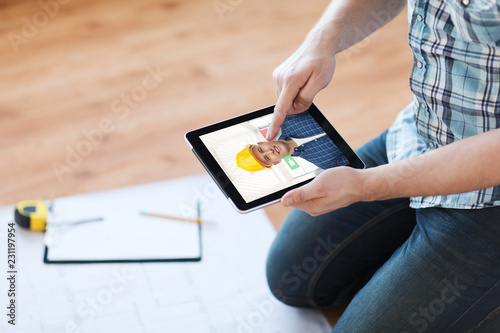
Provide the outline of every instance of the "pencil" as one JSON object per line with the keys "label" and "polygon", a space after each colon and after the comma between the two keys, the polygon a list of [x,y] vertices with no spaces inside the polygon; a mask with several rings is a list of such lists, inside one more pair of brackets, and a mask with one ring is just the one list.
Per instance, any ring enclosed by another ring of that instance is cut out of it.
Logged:
{"label": "pencil", "polygon": [[152,213],[143,211],[139,212],[143,215],[157,217],[168,219],[176,220],[180,221],[198,223],[209,224],[213,224],[213,223],[205,221],[201,221],[200,219],[193,220],[195,219],[189,219],[185,218],[177,217],[167,215]]}

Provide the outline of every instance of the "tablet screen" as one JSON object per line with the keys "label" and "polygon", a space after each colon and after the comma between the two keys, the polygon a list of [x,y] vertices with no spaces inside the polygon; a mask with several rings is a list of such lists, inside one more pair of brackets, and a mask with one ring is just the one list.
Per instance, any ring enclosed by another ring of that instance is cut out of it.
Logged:
{"label": "tablet screen", "polygon": [[324,169],[351,164],[349,160],[342,152],[310,112],[306,111],[300,114],[287,116],[274,140],[266,141],[266,135],[272,119],[272,113],[255,118],[199,136],[200,139],[246,203],[249,203],[314,178]]}

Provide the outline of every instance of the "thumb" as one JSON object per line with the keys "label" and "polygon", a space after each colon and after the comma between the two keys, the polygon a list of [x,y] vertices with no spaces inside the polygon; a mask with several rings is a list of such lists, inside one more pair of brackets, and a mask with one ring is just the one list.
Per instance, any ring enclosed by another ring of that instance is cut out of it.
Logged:
{"label": "thumb", "polygon": [[310,182],[310,183],[298,188],[288,192],[284,195],[281,201],[285,207],[292,206],[296,207],[310,200],[318,198],[320,196],[317,190],[314,182]]}

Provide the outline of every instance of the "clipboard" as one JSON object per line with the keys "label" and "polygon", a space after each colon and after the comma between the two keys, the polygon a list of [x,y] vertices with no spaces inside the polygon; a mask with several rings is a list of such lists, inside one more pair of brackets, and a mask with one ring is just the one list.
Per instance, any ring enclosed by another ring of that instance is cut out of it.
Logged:
{"label": "clipboard", "polygon": [[[160,182],[121,189],[66,197],[53,200],[47,221],[43,261],[47,264],[129,263],[150,262],[192,262],[201,261],[202,255],[202,224],[141,215],[141,210],[200,220],[201,216],[199,204],[188,191],[176,191]],[[75,221],[88,221],[84,223],[75,223]]]}

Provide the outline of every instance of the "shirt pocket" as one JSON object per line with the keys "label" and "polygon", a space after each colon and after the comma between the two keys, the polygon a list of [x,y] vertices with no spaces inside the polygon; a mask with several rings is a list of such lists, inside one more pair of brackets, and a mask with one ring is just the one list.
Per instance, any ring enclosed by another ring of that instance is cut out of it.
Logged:
{"label": "shirt pocket", "polygon": [[449,9],[451,20],[459,35],[469,42],[472,42],[500,46],[500,0],[447,0],[447,5]]}

